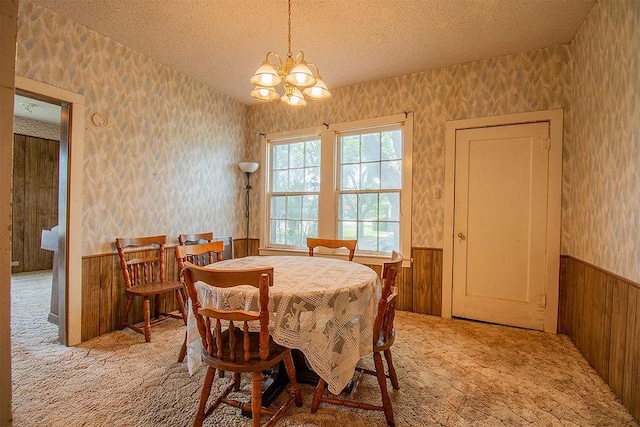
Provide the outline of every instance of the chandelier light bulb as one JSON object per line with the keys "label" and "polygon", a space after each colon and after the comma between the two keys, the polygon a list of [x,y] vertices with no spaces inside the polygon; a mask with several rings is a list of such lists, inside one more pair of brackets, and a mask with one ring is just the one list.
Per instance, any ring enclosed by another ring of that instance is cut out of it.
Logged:
{"label": "chandelier light bulb", "polygon": [[273,77],[271,74],[267,74],[263,76],[262,81],[263,82],[265,86],[269,86],[273,85]]}

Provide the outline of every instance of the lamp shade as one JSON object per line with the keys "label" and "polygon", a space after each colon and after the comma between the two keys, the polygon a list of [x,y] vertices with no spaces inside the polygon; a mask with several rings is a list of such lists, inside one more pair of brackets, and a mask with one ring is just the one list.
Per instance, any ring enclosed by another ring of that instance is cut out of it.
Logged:
{"label": "lamp shade", "polygon": [[279,95],[274,87],[269,87],[255,86],[253,91],[251,93],[252,97],[260,101],[267,102],[273,101],[278,99]]}
{"label": "lamp shade", "polygon": [[281,101],[282,101],[288,105],[301,107],[306,105],[307,103],[301,91],[296,87],[290,87],[288,91],[281,97]]}
{"label": "lamp shade", "polygon": [[303,88],[312,86],[316,83],[316,79],[304,60],[300,60],[300,61],[289,73],[285,78],[286,82],[292,85]]}
{"label": "lamp shade", "polygon": [[314,86],[303,89],[303,94],[312,99],[321,100],[328,99],[331,95],[326,85],[320,76],[316,74],[316,83]]}
{"label": "lamp shade", "polygon": [[251,79],[252,83],[257,86],[268,87],[274,87],[280,84],[282,80],[279,75],[273,64],[267,61],[265,61],[260,68],[259,68]]}
{"label": "lamp shade", "polygon": [[259,167],[259,163],[251,162],[240,162],[238,165],[241,170],[246,173],[254,173]]}

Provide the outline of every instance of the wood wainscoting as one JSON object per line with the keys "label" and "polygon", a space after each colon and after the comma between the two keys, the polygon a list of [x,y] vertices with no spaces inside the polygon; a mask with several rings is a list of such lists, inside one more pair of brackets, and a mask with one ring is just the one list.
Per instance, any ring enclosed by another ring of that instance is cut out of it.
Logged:
{"label": "wood wainscoting", "polygon": [[[412,262],[410,267],[402,268],[396,279],[396,285],[398,289],[397,309],[412,312],[437,316],[441,316],[442,286],[442,261],[443,249],[414,247],[411,256]],[[383,266],[377,265],[368,265],[380,275]]]}
{"label": "wood wainscoting", "polygon": [[558,332],[568,336],[591,365],[611,388],[629,410],[636,420],[640,420],[640,285],[570,256],[561,256]]}
{"label": "wood wainscoting", "polygon": [[[83,256],[82,275],[82,342],[118,329],[126,299],[123,277],[117,254]],[[397,306],[399,310],[412,311],[418,313],[441,316],[441,306],[442,249],[424,248],[413,248],[412,253],[413,263],[411,267],[403,268],[396,280],[399,292]],[[166,246],[165,251],[166,278],[176,278],[178,274],[173,246]],[[161,301],[161,309],[170,311],[178,308],[174,295],[167,294]],[[131,311],[131,319],[136,322],[142,321],[142,299],[137,298]],[[246,239],[234,239],[234,257],[242,257],[246,252]],[[249,251],[251,255],[258,255],[258,239],[249,239]],[[381,275],[381,265],[370,265],[377,273]]]}

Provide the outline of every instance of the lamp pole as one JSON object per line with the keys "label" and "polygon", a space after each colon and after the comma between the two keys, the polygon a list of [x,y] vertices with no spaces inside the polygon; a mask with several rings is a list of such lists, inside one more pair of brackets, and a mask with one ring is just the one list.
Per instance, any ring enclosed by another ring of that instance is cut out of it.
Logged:
{"label": "lamp pole", "polygon": [[247,183],[245,187],[246,191],[245,215],[246,221],[246,256],[249,256],[249,241],[250,219],[250,214],[249,216],[250,208],[250,190],[253,188],[250,184],[250,180],[251,172],[245,172],[247,179]]}
{"label": "lamp pole", "polygon": [[259,165],[258,163],[250,162],[240,162],[238,165],[241,170],[246,174],[247,182],[245,187],[246,193],[245,207],[246,229],[246,256],[249,256],[249,243],[250,221],[250,190],[253,188],[250,184],[250,178],[253,173],[258,169]]}

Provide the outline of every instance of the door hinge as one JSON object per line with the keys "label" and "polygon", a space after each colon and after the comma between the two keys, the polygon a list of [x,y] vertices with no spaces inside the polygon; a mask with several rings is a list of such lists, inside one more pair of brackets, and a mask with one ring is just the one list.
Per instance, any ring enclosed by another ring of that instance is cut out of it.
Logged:
{"label": "door hinge", "polygon": [[546,308],[546,301],[547,297],[546,294],[540,294],[542,295],[538,295],[537,302],[537,304],[543,308]]}
{"label": "door hinge", "polygon": [[551,149],[551,139],[549,138],[541,138],[541,148],[549,150]]}

